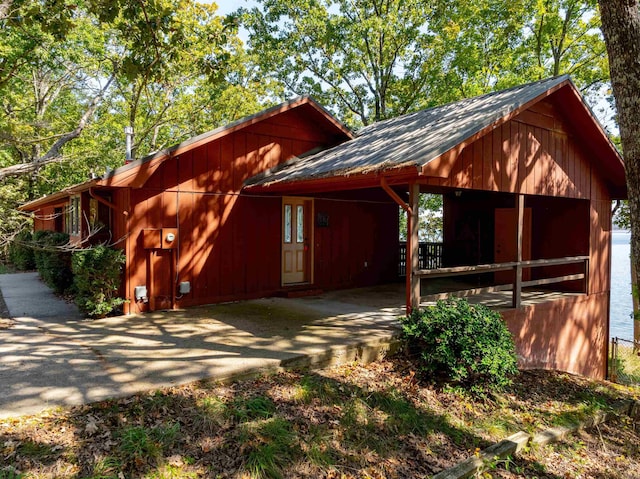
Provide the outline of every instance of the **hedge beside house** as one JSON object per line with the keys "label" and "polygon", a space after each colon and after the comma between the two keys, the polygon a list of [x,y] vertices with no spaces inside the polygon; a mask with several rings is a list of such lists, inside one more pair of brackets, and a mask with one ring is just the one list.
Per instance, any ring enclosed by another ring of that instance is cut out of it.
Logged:
{"label": "hedge beside house", "polygon": [[118,290],[120,283],[122,265],[125,261],[125,256],[122,251],[109,248],[101,245],[94,248],[74,252],[72,258],[73,281],[75,293],[75,301],[79,308],[87,315],[95,318],[104,317],[124,303],[124,299],[117,297]]}
{"label": "hedge beside house", "polygon": [[23,231],[15,236],[9,247],[9,261],[15,266],[17,270],[22,271],[33,270],[35,267],[34,251],[31,244],[33,237],[30,231]]}
{"label": "hedge beside house", "polygon": [[60,247],[69,244],[69,234],[45,230],[41,230],[34,233],[33,238],[34,258],[36,267],[43,281],[57,293],[63,293],[68,292],[73,283],[73,275],[71,269],[71,251],[66,251]]}

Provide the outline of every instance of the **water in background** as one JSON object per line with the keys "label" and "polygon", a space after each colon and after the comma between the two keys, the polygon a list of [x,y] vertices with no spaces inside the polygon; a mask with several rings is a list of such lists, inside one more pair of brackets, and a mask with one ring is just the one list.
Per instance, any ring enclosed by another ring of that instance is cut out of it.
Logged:
{"label": "water in background", "polygon": [[613,231],[612,238],[612,257],[611,280],[610,315],[610,337],[617,337],[629,340],[633,340],[633,324],[631,318],[633,308],[631,292],[630,265],[630,233],[623,230],[621,231]]}

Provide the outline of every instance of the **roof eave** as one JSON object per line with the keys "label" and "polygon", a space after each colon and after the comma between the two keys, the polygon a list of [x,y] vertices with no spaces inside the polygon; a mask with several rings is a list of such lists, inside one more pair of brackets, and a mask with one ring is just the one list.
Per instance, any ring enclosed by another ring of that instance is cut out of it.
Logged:
{"label": "roof eave", "polygon": [[86,191],[95,186],[98,185],[99,179],[93,179],[86,182],[76,184],[52,194],[44,196],[26,203],[17,208],[21,211],[34,211],[46,205],[58,203],[72,195]]}
{"label": "roof eave", "polygon": [[416,165],[405,165],[401,167],[357,173],[341,176],[327,176],[294,180],[280,181],[272,183],[260,183],[245,186],[244,191],[250,194],[269,193],[302,194],[344,190],[345,188],[352,189],[359,189],[380,186],[380,182],[383,176],[391,185],[406,184],[419,178],[419,171]]}

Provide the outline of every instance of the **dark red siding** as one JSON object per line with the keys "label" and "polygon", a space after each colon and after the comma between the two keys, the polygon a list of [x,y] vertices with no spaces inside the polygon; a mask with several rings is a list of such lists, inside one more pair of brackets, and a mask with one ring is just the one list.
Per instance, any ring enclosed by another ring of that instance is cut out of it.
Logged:
{"label": "dark red siding", "polygon": [[[249,126],[163,162],[140,189],[129,189],[131,210],[125,224],[129,237],[127,249],[128,273],[126,295],[132,300],[129,307],[132,312],[147,310],[149,306],[133,301],[135,285],[147,285],[155,308],[171,307],[172,295],[181,281],[191,282],[191,293],[174,299],[177,307],[269,295],[281,290],[281,197],[248,196],[241,192],[244,182],[256,174],[317,147],[329,145],[336,140],[295,112],[287,113]],[[143,243],[144,229],[178,228],[178,247],[173,251],[144,249]],[[352,279],[348,284],[358,284],[356,266],[339,275]],[[374,231],[373,225],[363,230]]]}
{"label": "dark red siding", "polygon": [[[605,376],[609,310],[611,233],[611,199],[599,169],[599,159],[584,150],[576,140],[570,121],[548,100],[544,100],[466,147],[459,156],[448,178],[429,178],[426,184],[464,190],[468,188],[534,195],[526,198],[525,205],[532,208],[532,253],[534,259],[589,254],[589,294],[566,300],[535,305],[508,311],[504,314],[510,328],[515,335],[522,364],[528,367],[554,368],[597,377]],[[575,273],[575,265],[555,268],[557,275]],[[566,284],[565,289],[576,289],[577,284]],[[557,197],[574,199],[557,202]]]}

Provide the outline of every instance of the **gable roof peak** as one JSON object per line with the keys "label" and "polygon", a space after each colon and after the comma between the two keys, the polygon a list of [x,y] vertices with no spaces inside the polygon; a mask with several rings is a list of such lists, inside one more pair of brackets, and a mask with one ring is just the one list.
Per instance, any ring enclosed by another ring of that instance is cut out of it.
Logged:
{"label": "gable roof peak", "polygon": [[446,172],[439,170],[439,162],[433,161],[461,148],[544,99],[552,96],[575,110],[578,117],[575,121],[584,125],[595,134],[584,140],[592,142],[595,149],[611,161],[617,174],[611,176],[615,184],[620,182],[619,170],[623,171],[620,157],[568,75],[561,75],[458,101],[374,123],[363,128],[357,132],[356,138],[314,155],[291,163],[267,176],[250,180],[247,184],[253,187],[348,176],[352,175],[381,174],[386,171],[415,168],[416,174],[440,176]]}

